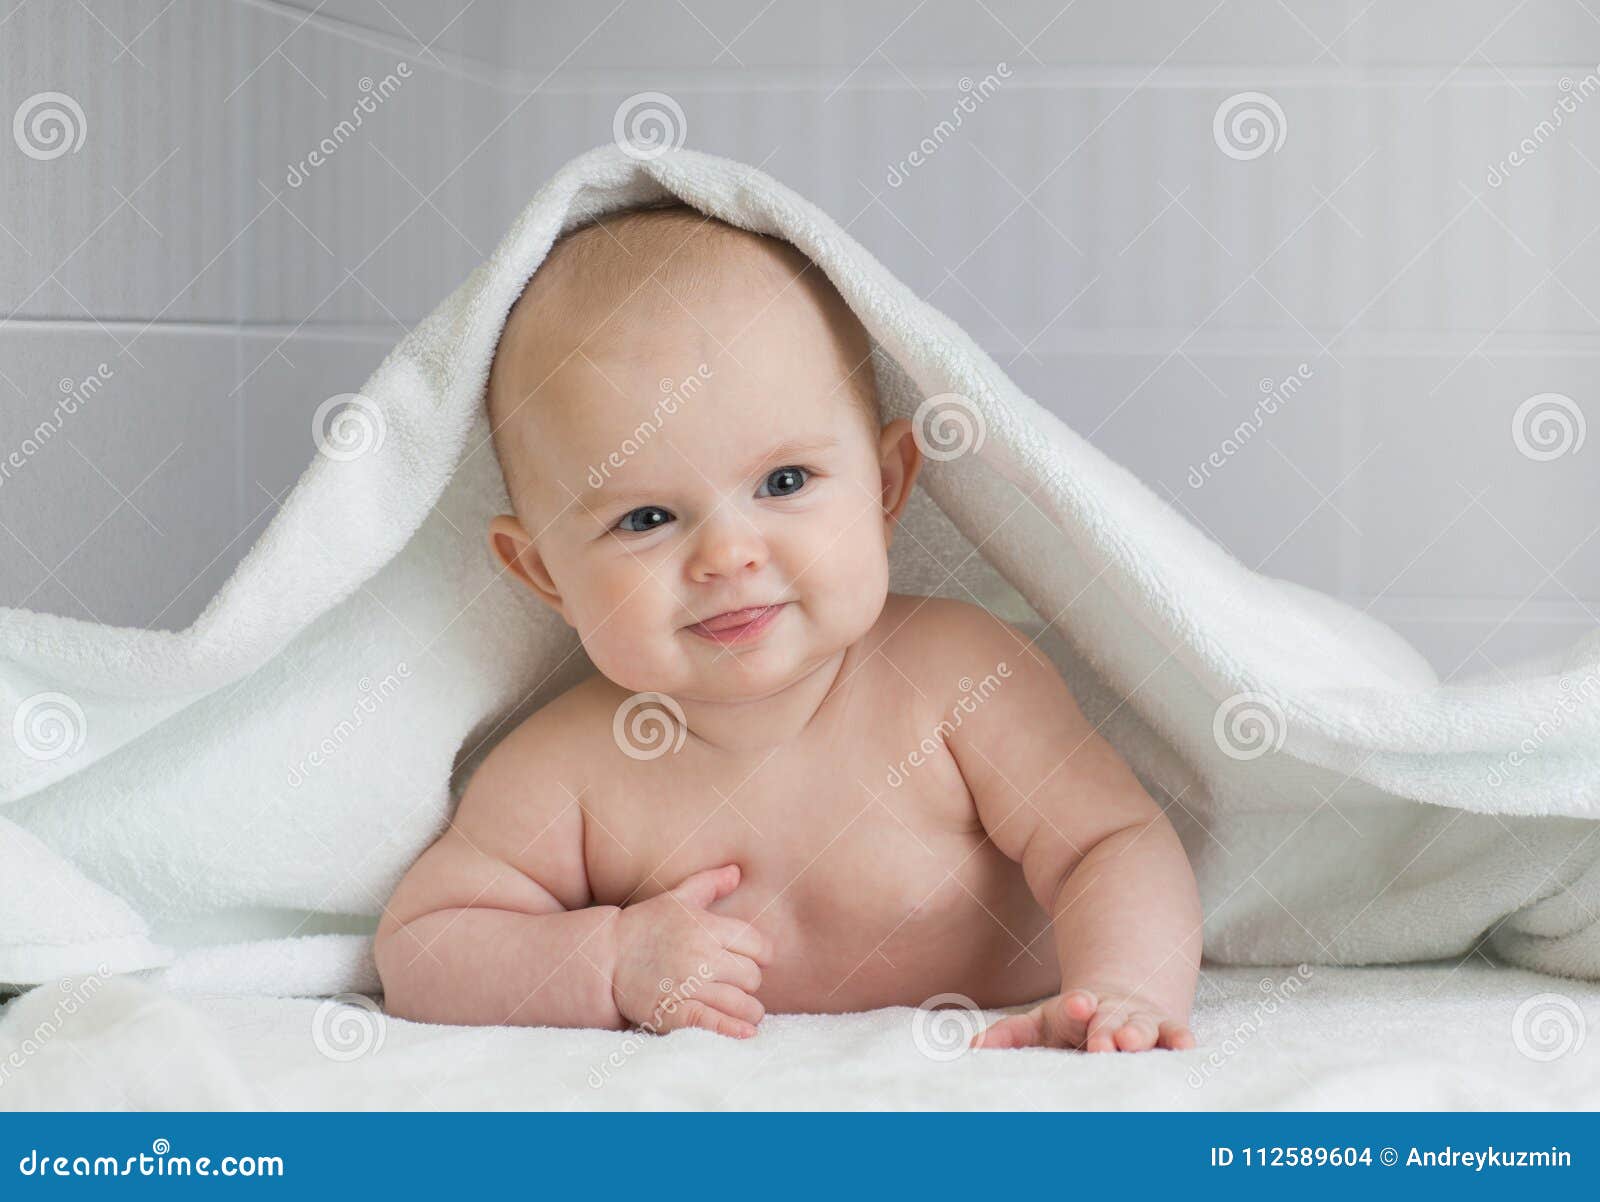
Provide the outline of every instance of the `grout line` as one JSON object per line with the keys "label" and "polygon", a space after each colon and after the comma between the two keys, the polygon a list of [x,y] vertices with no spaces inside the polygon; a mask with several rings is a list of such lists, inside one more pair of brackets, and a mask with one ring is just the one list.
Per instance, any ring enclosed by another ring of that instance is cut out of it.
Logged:
{"label": "grout line", "polygon": [[[152,329],[183,333],[281,337],[290,334],[365,342],[394,343],[399,337],[394,322],[233,320],[117,318],[13,317],[5,325],[38,332],[124,331],[135,332]],[[1166,356],[1185,333],[1163,326],[1130,326],[1114,328],[1083,327],[1060,329],[1036,339],[1031,352],[1040,356],[1108,357],[1121,356]],[[1351,344],[1340,351],[1343,358],[1390,359],[1459,358],[1482,343],[1482,334],[1469,329],[1462,332],[1400,330],[1345,337]],[[1295,328],[1285,327],[1244,327],[1194,334],[1184,348],[1186,355],[1219,358],[1257,358],[1263,355],[1315,354],[1315,349]],[[1501,331],[1492,347],[1497,358],[1600,357],[1600,333],[1508,333]],[[968,324],[963,327],[990,356],[1004,357],[1016,343],[1012,333]],[[1313,338],[1332,337],[1332,331],[1310,329]]]}
{"label": "grout line", "polygon": [[[996,55],[957,62],[921,65],[840,62],[799,64],[687,64],[675,68],[647,62],[621,67],[562,67],[562,80],[549,79],[539,90],[545,94],[567,94],[641,87],[690,94],[757,89],[763,92],[826,91],[931,91],[945,87],[961,75],[1007,60],[1011,52],[997,43]],[[1161,78],[1149,78],[1150,63],[1012,63],[1007,88],[1125,89],[1141,82],[1150,89],[1206,89],[1228,87],[1440,88],[1434,69],[1450,63],[1413,60],[1390,67],[1342,66],[1320,63],[1267,65],[1251,62],[1161,66]],[[474,85],[520,94],[544,78],[544,66],[523,69],[435,45],[415,59],[420,47],[410,38],[276,0],[238,0],[254,9],[386,54],[398,55],[413,65]],[[1443,88],[1502,88],[1507,85],[1550,86],[1559,75],[1593,70],[1591,60],[1501,68],[1473,65],[1460,67]],[[833,83],[838,72],[856,67],[845,85]]]}
{"label": "grout line", "polygon": [[[298,332],[326,338],[352,341],[394,343],[399,337],[393,323],[327,322],[323,323],[309,322],[298,325],[282,322],[243,320],[228,318],[209,320],[186,319],[149,321],[141,318],[102,318],[98,320],[86,318],[14,317],[5,323],[7,328],[16,327],[24,332],[59,333],[124,331],[135,332],[151,329],[171,333],[257,337],[279,337]],[[242,297],[236,295],[235,304],[242,304]]]}

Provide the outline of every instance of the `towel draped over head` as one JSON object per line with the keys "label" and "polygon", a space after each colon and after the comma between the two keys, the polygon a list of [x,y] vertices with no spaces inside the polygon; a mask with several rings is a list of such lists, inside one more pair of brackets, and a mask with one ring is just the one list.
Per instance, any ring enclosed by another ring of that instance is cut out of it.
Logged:
{"label": "towel draped over head", "polygon": [[[913,294],[823,213],[755,168],[682,149],[652,155],[608,146],[572,160],[534,197],[488,260],[395,347],[361,390],[320,407],[304,473],[245,559],[192,626],[180,632],[117,628],[20,610],[0,610],[0,982],[31,983],[66,974],[152,970],[171,987],[312,994],[374,987],[368,936],[391,888],[446,822],[463,776],[519,719],[591,671],[572,630],[498,574],[483,535],[489,517],[509,509],[483,406],[486,377],[507,312],[559,233],[607,212],[676,198],[726,222],[791,241],[826,273],[870,333],[885,418],[912,417],[928,463],[891,555],[893,588],[981,603],[1038,638],[1094,719],[1169,812],[1195,861],[1207,910],[1207,953],[1230,961],[1366,963],[1466,954],[1487,934],[1498,952],[1535,968],[1600,977],[1600,839],[1600,635],[1506,677],[1444,685],[1411,646],[1369,615],[1311,590],[1252,572],[1016,386],[954,323]],[[1076,384],[1064,378],[1051,402],[1064,410]]]}

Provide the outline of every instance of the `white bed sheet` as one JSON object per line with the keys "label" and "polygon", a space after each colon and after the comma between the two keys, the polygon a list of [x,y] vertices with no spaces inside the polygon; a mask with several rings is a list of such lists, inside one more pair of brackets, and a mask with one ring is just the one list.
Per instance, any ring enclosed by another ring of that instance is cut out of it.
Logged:
{"label": "white bed sheet", "polygon": [[[10,1002],[0,1014],[0,1109],[65,1108],[471,1109],[852,1109],[1595,1108],[1600,1095],[1600,986],[1491,966],[1482,961],[1392,968],[1207,969],[1194,1018],[1202,1047],[1195,1052],[1105,1056],[1039,1051],[965,1053],[942,1061],[918,1048],[918,1011],[897,1008],[838,1017],[768,1016],[755,1039],[740,1043],[689,1030],[662,1038],[583,1030],[427,1027],[313,999],[176,996],[123,977],[99,981],[82,1004],[61,1012],[83,988],[45,986]],[[937,1027],[922,1042],[940,1051]]]}

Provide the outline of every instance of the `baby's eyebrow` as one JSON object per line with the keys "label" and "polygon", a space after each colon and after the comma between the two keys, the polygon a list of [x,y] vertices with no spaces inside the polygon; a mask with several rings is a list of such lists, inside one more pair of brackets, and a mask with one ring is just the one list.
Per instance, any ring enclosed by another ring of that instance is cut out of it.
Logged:
{"label": "baby's eyebrow", "polygon": [[813,438],[792,438],[784,440],[757,457],[740,473],[740,477],[751,475],[765,465],[809,454],[813,454],[836,447],[838,443],[834,437],[821,436]]}

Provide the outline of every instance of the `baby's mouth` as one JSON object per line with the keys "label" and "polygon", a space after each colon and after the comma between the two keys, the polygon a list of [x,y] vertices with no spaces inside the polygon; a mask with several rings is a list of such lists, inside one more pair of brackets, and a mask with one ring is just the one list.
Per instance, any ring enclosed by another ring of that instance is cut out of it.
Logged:
{"label": "baby's mouth", "polygon": [[725,612],[686,627],[688,631],[708,640],[724,644],[744,642],[756,638],[768,628],[785,606],[786,602],[765,606],[759,606]]}

